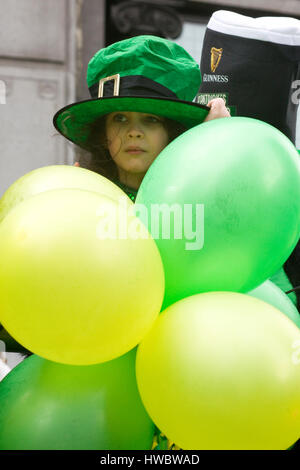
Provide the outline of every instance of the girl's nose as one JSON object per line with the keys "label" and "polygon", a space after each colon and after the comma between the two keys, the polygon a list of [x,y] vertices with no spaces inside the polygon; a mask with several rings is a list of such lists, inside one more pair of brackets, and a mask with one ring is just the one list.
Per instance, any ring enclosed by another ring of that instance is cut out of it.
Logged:
{"label": "girl's nose", "polygon": [[134,125],[131,125],[128,131],[128,137],[133,138],[141,138],[143,136],[143,132],[138,126]]}

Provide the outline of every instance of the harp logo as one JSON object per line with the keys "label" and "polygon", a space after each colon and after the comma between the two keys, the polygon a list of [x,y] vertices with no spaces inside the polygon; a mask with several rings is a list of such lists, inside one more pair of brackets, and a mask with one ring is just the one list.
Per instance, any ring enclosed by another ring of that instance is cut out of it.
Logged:
{"label": "harp logo", "polygon": [[211,50],[211,71],[214,73],[216,70],[218,66],[222,56],[223,50],[222,48],[218,49],[214,47],[212,47]]}
{"label": "harp logo", "polygon": [[215,74],[215,72],[219,65],[222,55],[223,51],[223,47],[218,49],[214,47],[211,48],[210,65],[210,69],[212,73],[213,74],[211,74],[204,73],[202,78],[203,82],[228,83],[229,81],[229,76],[227,75],[221,75]]}

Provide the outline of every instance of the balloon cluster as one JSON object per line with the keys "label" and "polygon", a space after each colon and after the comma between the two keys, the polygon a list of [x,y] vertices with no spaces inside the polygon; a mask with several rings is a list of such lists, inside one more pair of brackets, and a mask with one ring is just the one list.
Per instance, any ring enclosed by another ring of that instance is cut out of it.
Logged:
{"label": "balloon cluster", "polygon": [[58,166],[41,168],[26,175],[11,186],[0,201],[0,322],[17,341],[34,353],[11,372],[0,384],[0,449],[151,449],[155,424],[170,440],[183,449],[287,449],[300,437],[300,314],[287,296],[268,279],[279,270],[294,248],[300,236],[300,169],[297,151],[285,136],[268,124],[248,118],[232,118],[211,121],[187,131],[164,149],[149,169],[138,192],[135,206],[112,182],[81,168]]}
{"label": "balloon cluster", "polygon": [[[5,193],[0,202],[1,221],[0,226],[0,321],[13,338],[34,354],[19,364],[0,384],[0,449],[150,449],[155,426],[145,410],[138,392],[135,375],[136,346],[143,338],[160,312],[164,291],[164,275],[162,262],[155,243],[132,211],[133,203],[117,186],[101,176],[85,169],[61,165],[39,168],[18,179]],[[129,232],[133,225],[139,228],[140,238]]]}

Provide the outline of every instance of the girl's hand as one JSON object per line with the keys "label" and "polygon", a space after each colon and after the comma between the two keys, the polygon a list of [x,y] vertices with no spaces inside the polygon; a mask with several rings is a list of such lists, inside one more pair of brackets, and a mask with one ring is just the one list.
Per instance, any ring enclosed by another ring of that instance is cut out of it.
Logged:
{"label": "girl's hand", "polygon": [[207,116],[204,121],[205,122],[215,119],[220,118],[226,117],[230,117],[230,113],[226,107],[225,102],[222,98],[215,98],[210,101],[207,105],[210,109],[210,110]]}
{"label": "girl's hand", "polygon": [[79,162],[75,162],[73,166],[80,167],[80,163]]}

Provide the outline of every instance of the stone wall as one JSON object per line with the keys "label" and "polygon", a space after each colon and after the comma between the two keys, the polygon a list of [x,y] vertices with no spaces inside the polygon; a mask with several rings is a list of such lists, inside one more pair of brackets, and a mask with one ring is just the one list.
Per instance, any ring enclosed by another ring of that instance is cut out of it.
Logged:
{"label": "stone wall", "polygon": [[61,107],[75,100],[76,56],[76,0],[0,0],[0,149],[0,197],[13,181],[33,169],[47,165],[72,163],[74,156],[73,146],[58,134],[52,124],[53,115]]}

